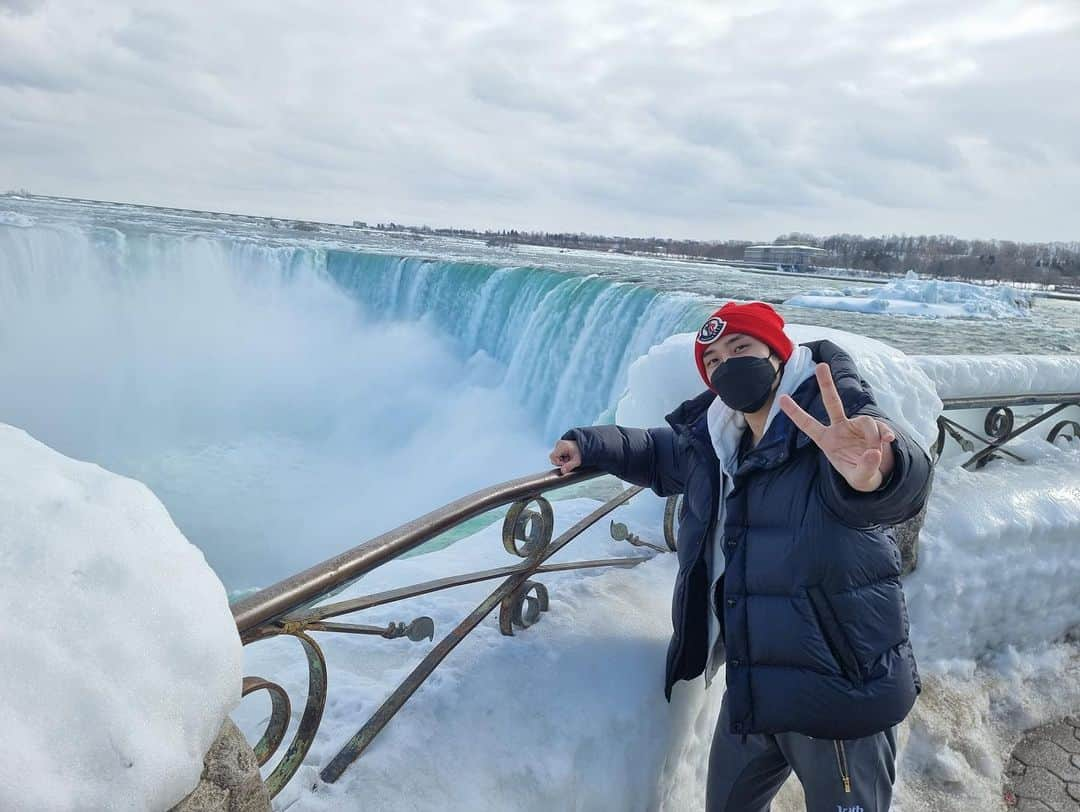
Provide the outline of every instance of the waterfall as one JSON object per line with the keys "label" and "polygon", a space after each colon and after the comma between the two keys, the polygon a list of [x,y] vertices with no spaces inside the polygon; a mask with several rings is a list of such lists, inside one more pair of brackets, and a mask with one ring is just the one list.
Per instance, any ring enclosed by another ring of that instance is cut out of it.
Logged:
{"label": "waterfall", "polygon": [[53,448],[147,482],[230,588],[264,585],[463,494],[500,480],[545,468],[549,444],[566,429],[610,416],[634,359],[674,332],[692,328],[703,310],[699,299],[687,294],[657,292],[647,287],[539,268],[505,267],[332,249],[313,243],[90,221],[79,223],[0,225],[0,420],[23,428]]}

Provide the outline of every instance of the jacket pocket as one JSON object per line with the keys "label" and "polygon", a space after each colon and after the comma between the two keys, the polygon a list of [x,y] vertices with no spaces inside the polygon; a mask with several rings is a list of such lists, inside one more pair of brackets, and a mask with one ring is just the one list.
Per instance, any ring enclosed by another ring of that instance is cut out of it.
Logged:
{"label": "jacket pocket", "polygon": [[840,669],[851,682],[860,687],[864,684],[855,653],[847,639],[824,592],[819,585],[807,587],[807,592],[822,635]]}

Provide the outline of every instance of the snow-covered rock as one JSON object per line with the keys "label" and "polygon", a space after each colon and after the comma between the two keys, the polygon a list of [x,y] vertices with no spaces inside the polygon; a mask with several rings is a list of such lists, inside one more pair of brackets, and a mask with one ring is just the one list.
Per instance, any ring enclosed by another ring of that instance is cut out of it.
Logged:
{"label": "snow-covered rock", "polygon": [[203,554],[186,541],[156,497],[143,484],[63,456],[15,428],[0,423],[0,647],[4,662],[0,675],[0,809],[69,810],[161,810],[179,801],[198,785],[204,756],[240,694],[242,651],[222,584],[206,564]]}
{"label": "snow-covered rock", "polygon": [[937,318],[1003,318],[1028,316],[1031,305],[1031,295],[1006,285],[984,286],[961,282],[919,278],[914,272],[908,272],[905,278],[879,286],[847,287],[840,290],[836,289],[808,291],[785,300],[785,305],[883,314]]}

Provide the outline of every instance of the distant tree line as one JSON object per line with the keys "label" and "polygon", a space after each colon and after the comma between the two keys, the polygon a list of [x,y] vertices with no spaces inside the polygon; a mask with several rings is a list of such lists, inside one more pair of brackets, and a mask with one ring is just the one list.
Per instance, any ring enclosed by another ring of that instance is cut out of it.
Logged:
{"label": "distant tree line", "polygon": [[[1080,242],[1027,243],[1004,240],[967,240],[947,235],[894,235],[873,237],[851,234],[839,234],[821,237],[812,234],[793,232],[776,237],[772,244],[800,244],[824,249],[827,253],[820,258],[819,267],[858,269],[882,275],[900,275],[910,270],[927,276],[980,280],[1002,280],[1080,288]],[[539,231],[446,229],[380,223],[375,228],[416,233],[481,239],[494,246],[533,245],[624,253],[682,256],[719,260],[742,260],[746,247],[755,243],[744,240],[705,241],[671,239],[655,237],[615,237],[583,233],[552,233]]]}
{"label": "distant tree line", "polygon": [[[596,250],[630,254],[641,253],[676,255],[728,260],[741,260],[746,247],[754,243],[743,240],[711,241],[707,242],[654,237],[612,237],[582,233],[553,233],[510,231],[483,232],[483,236],[489,245],[528,244],[573,249]],[[456,236],[466,236],[462,233],[439,229],[436,233],[452,233]]]}
{"label": "distant tree line", "polygon": [[1006,280],[1072,286],[1080,285],[1080,242],[1023,243],[1005,240],[967,240],[947,235],[895,235],[876,237],[842,234],[820,238],[805,233],[791,233],[778,238],[775,243],[797,243],[823,248],[829,253],[825,263],[837,267],[864,269],[883,274],[898,274],[911,270],[932,276],[987,280]]}

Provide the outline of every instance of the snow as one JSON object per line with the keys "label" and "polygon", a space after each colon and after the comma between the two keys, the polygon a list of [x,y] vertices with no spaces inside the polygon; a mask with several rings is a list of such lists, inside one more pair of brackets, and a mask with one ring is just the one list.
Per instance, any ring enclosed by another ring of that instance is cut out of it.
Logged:
{"label": "snow", "polygon": [[0,604],[4,620],[0,633],[4,662],[0,677],[0,808],[47,810],[104,809],[129,810],[166,809],[181,799],[198,784],[203,758],[226,715],[239,700],[242,652],[223,587],[198,551],[177,530],[163,506],[143,484],[63,456],[15,428],[0,423]]}
{"label": "snow", "polygon": [[5,225],[23,228],[28,228],[35,225],[34,219],[29,216],[13,211],[0,211],[0,225]]}
{"label": "snow", "polygon": [[[1074,642],[1034,643],[1021,649],[1010,646],[979,661],[965,660],[950,671],[921,666],[923,689],[898,738],[900,755],[893,808],[897,812],[964,812],[1002,809],[1003,768],[1024,730],[1055,720],[1080,707],[1080,646]],[[779,804],[777,812],[794,812],[803,808],[793,804]]]}
{"label": "snow", "polygon": [[[638,567],[540,575],[550,591],[550,609],[537,626],[502,638],[494,612],[457,648],[335,786],[320,783],[317,773],[434,644],[321,635],[329,664],[330,703],[304,770],[277,799],[278,807],[296,810],[465,808],[472,809],[684,810],[701,809],[708,753],[723,687],[705,692],[702,680],[677,684],[669,706],[662,697],[664,657],[670,632],[670,599],[677,557],[651,554],[610,540],[604,520],[558,555],[564,560],[640,554],[648,559]],[[901,731],[895,811],[995,809],[1006,756],[1025,730],[1080,707],[1080,646],[1065,634],[1080,624],[1080,451],[1031,439],[1022,444],[1028,464],[995,460],[978,472],[965,472],[947,457],[939,464],[923,531],[919,567],[905,582],[913,642],[924,684],[923,693]],[[850,350],[885,410],[925,443],[932,441],[940,405],[934,382],[921,363],[883,344],[836,331],[791,325],[788,332],[798,341],[828,337]],[[666,340],[630,367],[628,390],[618,405],[618,423],[659,426],[668,410],[703,388],[692,362],[692,334]],[[387,564],[335,599],[506,563],[496,524],[443,550]],[[426,614],[435,618],[437,641],[496,586],[490,581],[377,608],[352,619],[381,625]],[[286,639],[248,646],[246,672],[280,680],[301,704],[307,679],[299,647]],[[611,516],[648,540],[661,543],[660,500],[646,491]],[[252,741],[261,734],[269,702],[252,697],[234,715]],[[556,534],[596,506],[589,498],[556,501]],[[793,776],[772,805],[779,812],[803,810],[801,789]]]}
{"label": "snow", "polygon": [[1076,451],[1062,450],[1040,441],[1046,456],[1029,464],[998,461],[975,473],[950,465],[938,466],[921,538],[919,566],[904,582],[918,660],[975,659],[1008,646],[1060,639],[1080,622],[1080,456]]}
{"label": "snow", "polygon": [[892,315],[940,318],[998,319],[1028,316],[1031,305],[1031,295],[1006,285],[982,286],[969,283],[920,278],[910,270],[904,279],[892,281],[882,286],[848,287],[838,290],[819,290],[802,293],[786,300],[785,305]]}
{"label": "snow", "polygon": [[926,355],[913,357],[916,363],[933,381],[939,395],[944,398],[974,397],[992,394],[1025,394],[1080,393],[1080,355],[1003,355]]}

